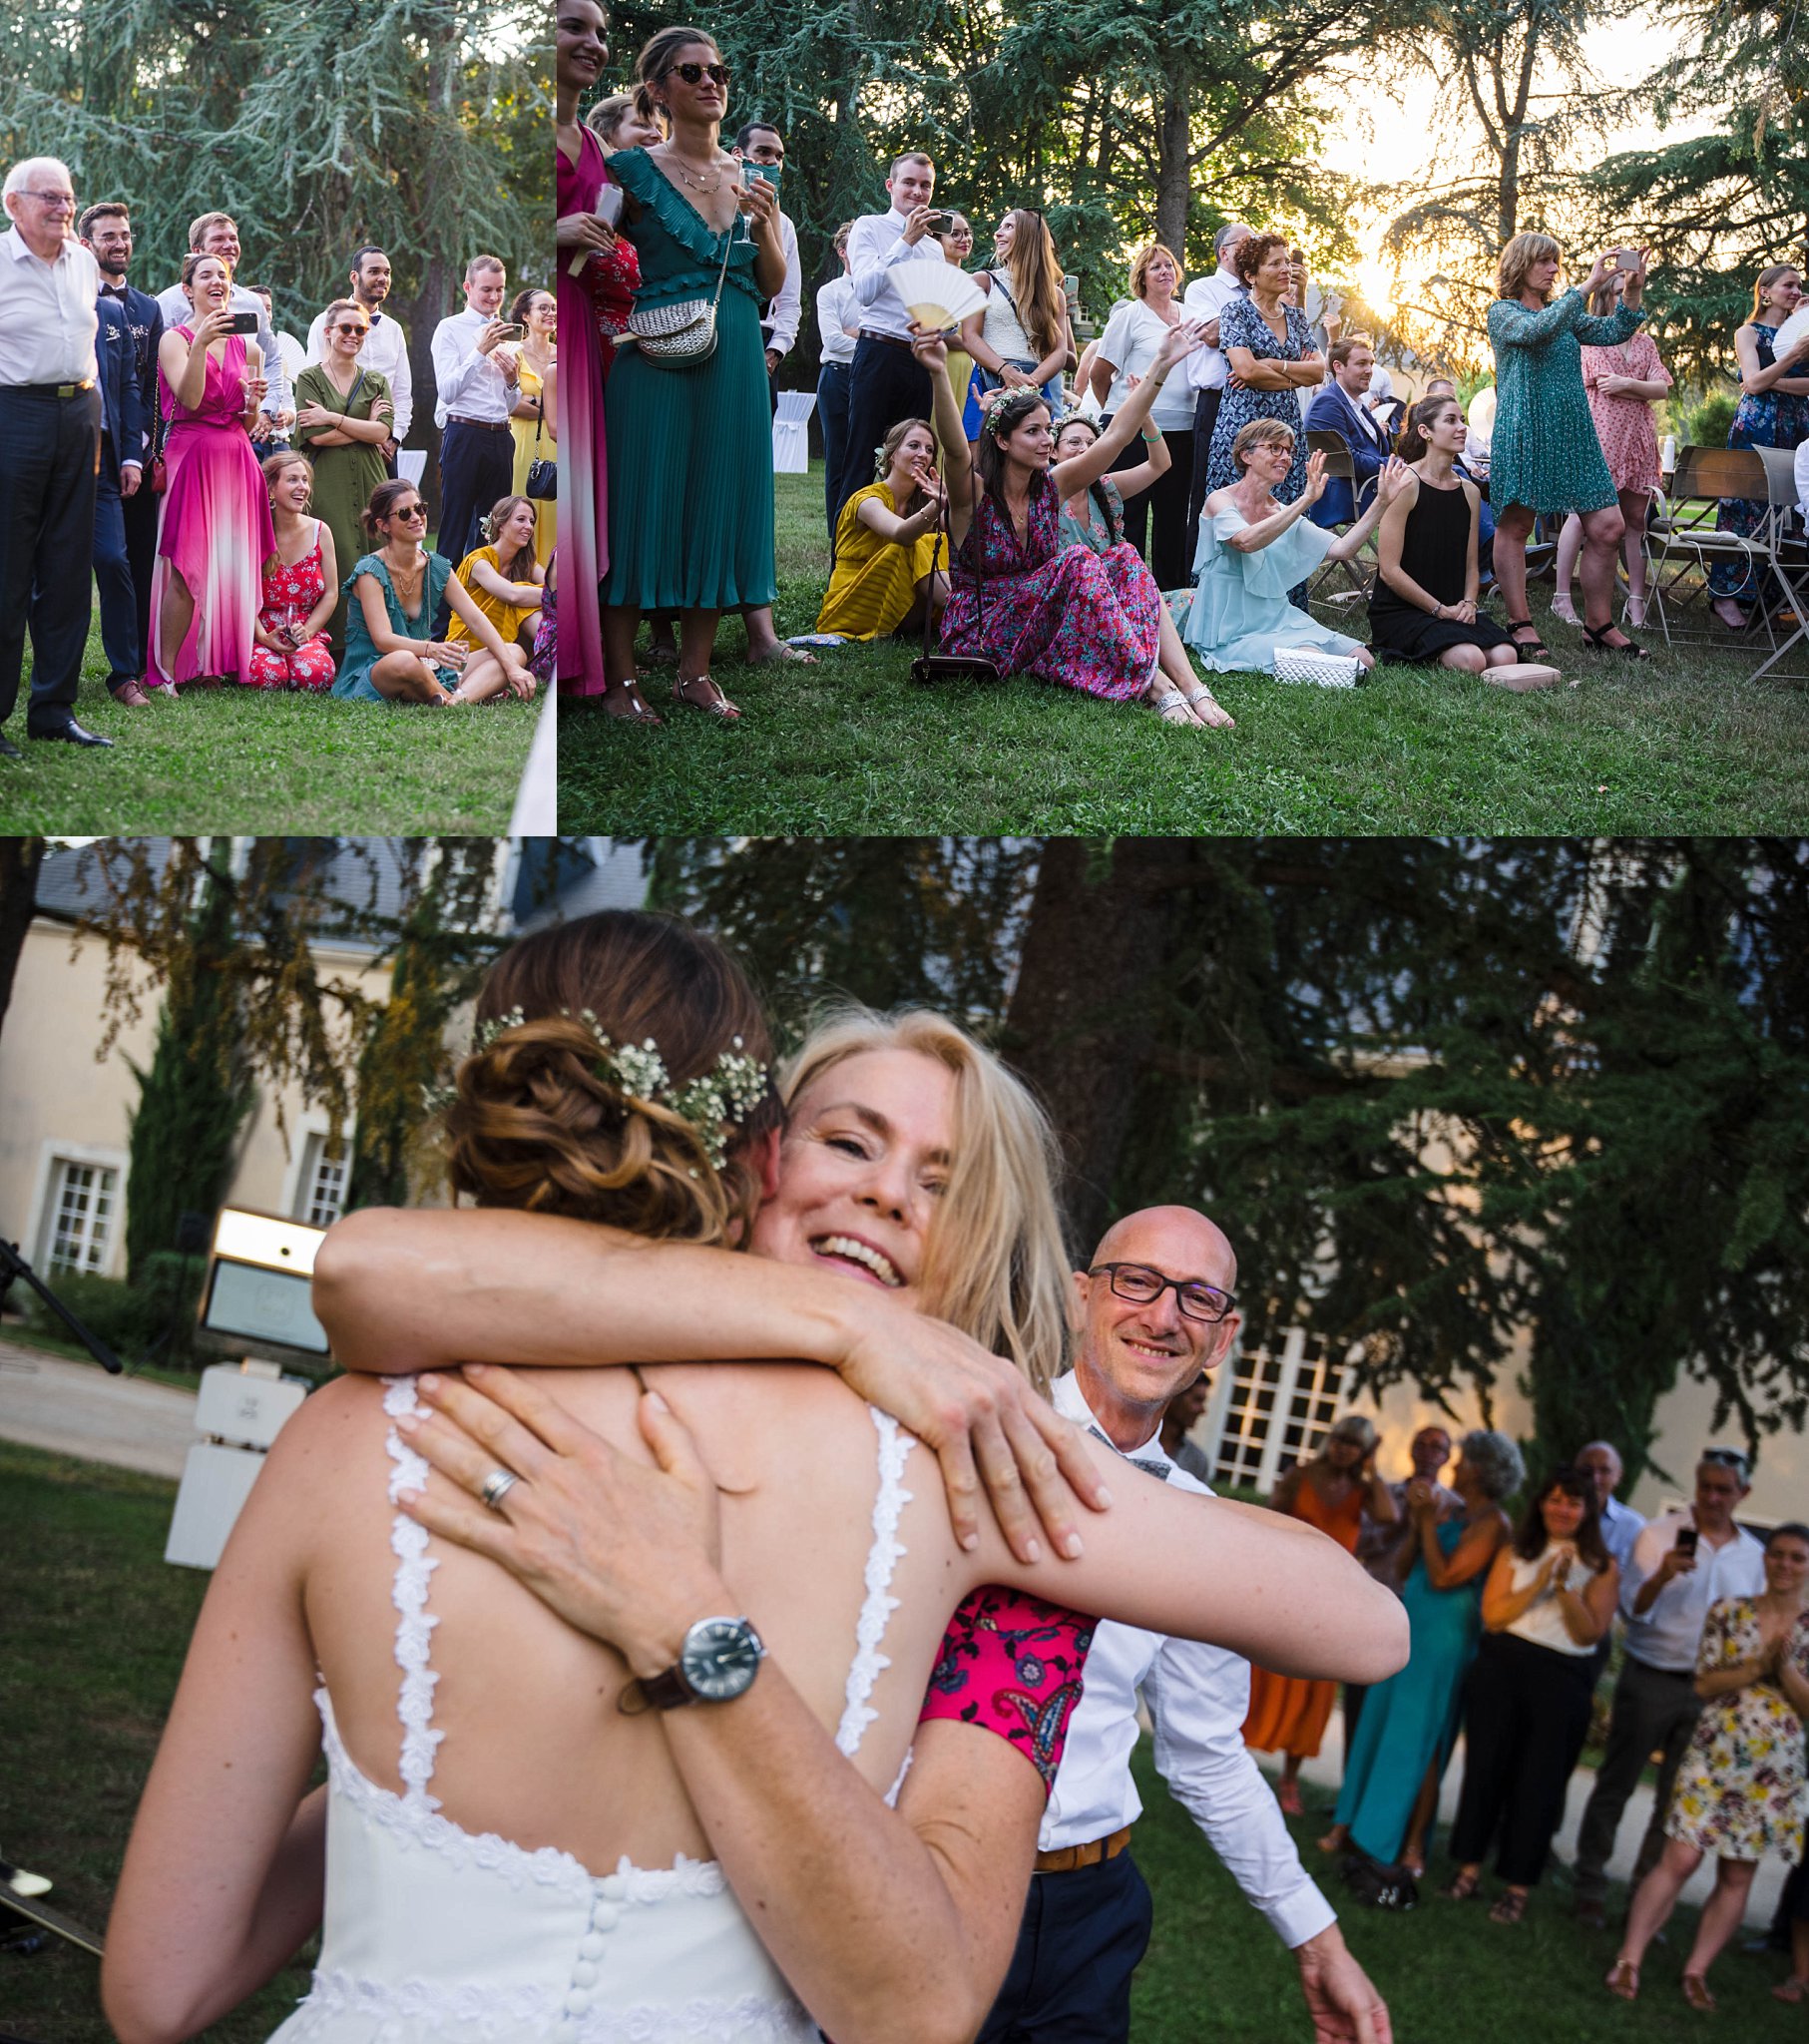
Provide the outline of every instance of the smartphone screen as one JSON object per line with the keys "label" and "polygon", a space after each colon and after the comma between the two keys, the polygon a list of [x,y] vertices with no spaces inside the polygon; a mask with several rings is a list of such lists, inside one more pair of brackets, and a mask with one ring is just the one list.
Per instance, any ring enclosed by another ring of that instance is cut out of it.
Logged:
{"label": "smartphone screen", "polygon": [[1695,1554],[1698,1543],[1698,1529],[1693,1525],[1680,1528],[1675,1539],[1675,1547],[1678,1553],[1686,1556]]}

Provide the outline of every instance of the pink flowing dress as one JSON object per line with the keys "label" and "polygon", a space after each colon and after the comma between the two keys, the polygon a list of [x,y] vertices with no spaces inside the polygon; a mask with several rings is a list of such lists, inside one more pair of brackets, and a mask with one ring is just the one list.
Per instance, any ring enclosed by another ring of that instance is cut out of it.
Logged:
{"label": "pink flowing dress", "polygon": [[[166,433],[167,488],[163,498],[157,560],[151,595],[152,626],[148,686],[170,686],[210,675],[247,681],[251,676],[255,626],[261,599],[261,564],[274,552],[274,533],[264,479],[241,418],[246,407],[244,339],[228,335],[222,358],[209,357],[201,404],[192,412],[178,403],[160,367],[158,382]],[[172,568],[180,573],[195,598],[194,617],[172,673],[162,668],[160,621],[165,590]],[[186,325],[175,329],[193,343],[194,333]]]}
{"label": "pink flowing dress", "polygon": [[[557,278],[558,323],[561,345],[559,388],[559,467],[560,473],[557,650],[560,694],[579,698],[605,692],[598,586],[608,567],[607,471],[602,346],[589,294],[570,270],[571,256],[561,255]],[[609,179],[604,152],[594,133],[581,126],[581,154],[575,166],[556,149],[556,218],[595,210],[597,198]]]}

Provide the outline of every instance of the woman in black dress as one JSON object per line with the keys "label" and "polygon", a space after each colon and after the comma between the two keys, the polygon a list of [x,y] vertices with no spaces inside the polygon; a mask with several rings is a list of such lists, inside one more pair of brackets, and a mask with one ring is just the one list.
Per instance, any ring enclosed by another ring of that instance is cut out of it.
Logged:
{"label": "woman in black dress", "polygon": [[1511,636],[1478,608],[1477,524],[1481,497],[1476,485],[1454,471],[1468,435],[1463,412],[1453,396],[1423,400],[1413,408],[1397,449],[1410,478],[1383,513],[1378,533],[1379,573],[1370,601],[1373,649],[1379,660],[1436,664],[1517,689],[1545,686],[1559,678],[1555,670],[1523,663]]}

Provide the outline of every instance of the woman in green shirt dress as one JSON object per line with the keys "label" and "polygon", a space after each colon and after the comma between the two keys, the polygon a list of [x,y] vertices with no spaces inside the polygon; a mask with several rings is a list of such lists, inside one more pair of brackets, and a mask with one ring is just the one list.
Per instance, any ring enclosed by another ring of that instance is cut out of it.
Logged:
{"label": "woman in green shirt dress", "polygon": [[776,599],[769,383],[759,322],[760,304],[782,287],[785,271],[775,188],[757,175],[744,182],[741,166],[718,147],[718,128],[727,108],[727,73],[715,44],[694,30],[671,29],[654,36],[640,55],[638,102],[663,121],[668,139],[652,147],[617,151],[610,160],[611,176],[627,195],[621,231],[638,251],[641,275],[635,311],[715,299],[715,347],[694,367],[658,361],[638,344],[620,350],[605,392],[609,457],[609,573],[604,586],[606,674],[613,696],[634,681],[634,637],[642,611],[680,614],[680,654],[675,699],[729,722],[739,716],[708,674],[719,612],[771,605]]}
{"label": "woman in green shirt dress", "polygon": [[[325,359],[303,369],[295,383],[296,419],[293,441],[310,455],[313,468],[311,510],[331,531],[337,561],[354,562],[365,550],[360,520],[376,487],[387,479],[385,452],[393,430],[393,404],[389,385],[382,373],[360,368],[356,357],[370,329],[366,308],[350,300],[337,300],[325,310]],[[347,606],[342,593],[328,628],[334,662],[343,662]]]}
{"label": "woman in green shirt dress", "polygon": [[1522,233],[1509,242],[1499,258],[1498,297],[1487,317],[1496,363],[1497,409],[1491,451],[1490,497],[1497,521],[1494,545],[1495,571],[1508,607],[1508,628],[1524,660],[1541,662],[1549,656],[1531,619],[1526,588],[1526,547],[1537,516],[1582,515],[1585,644],[1630,659],[1644,659],[1645,652],[1612,624],[1613,568],[1624,530],[1616,490],[1599,445],[1582,374],[1582,345],[1614,346],[1627,339],[1646,316],[1640,306],[1649,251],[1624,272],[1622,303],[1607,317],[1589,315],[1586,299],[1622,268],[1613,250],[1598,256],[1584,283],[1553,298],[1561,263],[1560,246],[1549,236]]}

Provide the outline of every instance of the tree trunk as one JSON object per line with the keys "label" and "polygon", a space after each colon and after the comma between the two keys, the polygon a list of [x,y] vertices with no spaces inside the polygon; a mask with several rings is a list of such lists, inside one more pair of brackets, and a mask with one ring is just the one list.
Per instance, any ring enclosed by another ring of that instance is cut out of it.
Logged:
{"label": "tree trunk", "polygon": [[1107,1226],[1111,1193],[1141,1066],[1151,1044],[1145,1017],[1153,1007],[1150,983],[1159,971],[1171,897],[1148,884],[1185,856],[1186,846],[1165,839],[1124,838],[1107,847],[1075,838],[1052,839],[1043,852],[1007,1023],[1006,1051],[1049,1109],[1061,1135],[1069,1174],[1065,1206],[1076,1250],[1086,1255]]}
{"label": "tree trunk", "polygon": [[7,1011],[21,951],[35,911],[36,886],[46,847],[43,837],[0,836],[0,1026]]}
{"label": "tree trunk", "polygon": [[1172,78],[1167,81],[1160,104],[1157,134],[1158,173],[1157,177],[1155,239],[1168,248],[1185,268],[1185,237],[1190,189],[1188,101],[1184,85]]}

